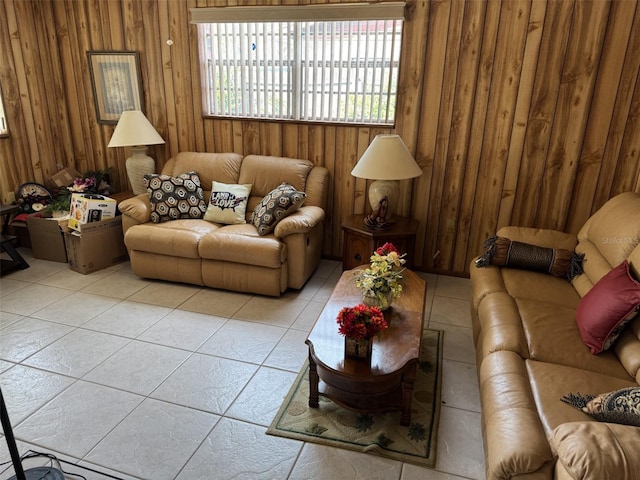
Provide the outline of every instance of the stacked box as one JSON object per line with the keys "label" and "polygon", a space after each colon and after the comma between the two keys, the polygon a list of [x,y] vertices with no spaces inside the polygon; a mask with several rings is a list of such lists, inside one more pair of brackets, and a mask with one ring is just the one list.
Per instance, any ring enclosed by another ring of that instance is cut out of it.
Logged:
{"label": "stacked box", "polygon": [[118,216],[104,220],[83,225],[80,233],[69,230],[65,231],[65,237],[66,251],[70,268],[82,274],[87,274],[119,263],[128,259],[127,251],[124,244],[122,226],[122,217]]}
{"label": "stacked box", "polygon": [[69,228],[76,230],[81,230],[81,225],[96,222],[115,217],[116,211],[117,201],[105,196],[93,194],[83,194],[73,193],[71,200],[69,222]]}
{"label": "stacked box", "polygon": [[29,216],[26,222],[30,238],[30,242],[34,257],[40,259],[57,262],[67,263],[67,258],[64,237],[64,230],[67,225],[67,218],[59,219],[54,219]]}
{"label": "stacked box", "polygon": [[47,179],[46,186],[54,190],[58,188],[70,186],[76,178],[82,176],[75,169],[71,168],[66,168],[59,171],[51,177]]}

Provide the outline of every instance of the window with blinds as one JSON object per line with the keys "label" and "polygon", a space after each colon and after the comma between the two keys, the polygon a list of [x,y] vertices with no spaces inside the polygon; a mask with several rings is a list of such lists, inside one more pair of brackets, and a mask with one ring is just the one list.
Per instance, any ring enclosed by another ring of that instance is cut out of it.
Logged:
{"label": "window with blinds", "polygon": [[314,5],[295,7],[232,7],[192,9],[192,22],[198,24],[205,115],[214,116],[321,122],[393,125],[395,116],[403,21],[404,3],[388,2],[380,4],[350,4]]}

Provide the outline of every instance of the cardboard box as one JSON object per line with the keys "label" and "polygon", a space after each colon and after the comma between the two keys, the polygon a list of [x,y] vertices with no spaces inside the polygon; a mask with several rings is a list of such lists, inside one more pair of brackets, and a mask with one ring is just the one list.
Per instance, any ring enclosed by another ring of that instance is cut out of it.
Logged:
{"label": "cardboard box", "polygon": [[119,263],[128,259],[128,255],[124,242],[122,227],[122,217],[118,216],[97,222],[90,223],[82,225],[80,232],[65,230],[65,241],[68,260],[71,269],[83,274],[87,274]]}
{"label": "cardboard box", "polygon": [[68,219],[64,217],[60,219],[45,218],[29,216],[26,222],[28,229],[33,255],[35,258],[57,262],[67,263],[67,258],[65,245],[64,232]]}
{"label": "cardboard box", "polygon": [[70,186],[74,182],[75,178],[81,177],[81,174],[72,168],[66,168],[61,170],[52,176],[48,179],[47,178],[46,186],[52,189]]}
{"label": "cardboard box", "polygon": [[81,225],[100,221],[106,219],[115,217],[116,211],[117,201],[105,196],[93,194],[82,194],[74,193],[71,198],[69,224],[70,229],[81,231]]}

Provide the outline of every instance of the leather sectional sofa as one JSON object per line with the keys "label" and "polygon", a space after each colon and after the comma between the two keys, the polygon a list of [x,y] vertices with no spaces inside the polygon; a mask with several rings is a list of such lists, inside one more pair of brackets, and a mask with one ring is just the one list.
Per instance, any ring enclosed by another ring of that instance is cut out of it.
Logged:
{"label": "leather sectional sofa", "polygon": [[[152,213],[150,194],[143,194],[119,203],[119,208],[122,213],[125,244],[129,252],[132,270],[137,276],[206,286],[236,291],[278,296],[288,288],[300,289],[318,265],[322,251],[323,235],[329,176],[326,168],[315,166],[310,161],[280,157],[252,155],[244,157],[234,153],[208,153],[182,152],[166,163],[161,174],[176,177],[189,172],[197,172],[203,190],[204,202],[209,205],[213,181],[231,185],[251,185],[245,216],[246,223],[224,224],[203,219],[181,218],[155,223],[151,221]],[[301,207],[278,222],[271,233],[261,235],[251,220],[254,209],[269,193],[284,182],[306,195]]]}
{"label": "leather sectional sofa", "polygon": [[476,347],[478,374],[482,408],[482,420],[487,479],[542,479],[621,480],[640,479],[640,427],[600,421],[576,407],[560,400],[568,395],[596,395],[638,385],[640,381],[640,317],[630,321],[610,349],[594,355],[583,341],[576,318],[581,299],[611,270],[628,260],[631,278],[640,279],[640,194],[624,193],[611,199],[587,221],[576,236],[551,230],[514,227],[501,228],[497,233],[499,237],[552,249],[562,249],[584,255],[582,272],[571,280],[521,268],[471,265],[473,335]]}

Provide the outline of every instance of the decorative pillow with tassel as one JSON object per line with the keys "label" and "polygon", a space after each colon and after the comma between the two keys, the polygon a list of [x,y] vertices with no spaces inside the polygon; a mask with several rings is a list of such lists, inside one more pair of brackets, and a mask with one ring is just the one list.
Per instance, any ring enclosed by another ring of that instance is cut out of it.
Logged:
{"label": "decorative pillow with tassel", "polygon": [[640,283],[632,276],[628,261],[624,260],[621,264],[613,269],[601,278],[581,299],[576,310],[576,321],[583,341],[589,348],[592,354],[597,354],[610,348],[630,322],[640,314]]}
{"label": "decorative pillow with tassel", "polygon": [[475,262],[477,267],[485,267],[490,265],[523,269],[547,273],[557,277],[564,277],[570,280],[582,273],[582,264],[583,256],[569,250],[548,248],[511,240],[503,237],[493,236],[484,242],[485,251]]}
{"label": "decorative pillow with tassel", "polygon": [[590,415],[596,420],[604,422],[636,426],[640,427],[640,387],[628,387],[616,391],[595,395],[567,394],[560,400],[577,408]]}

